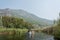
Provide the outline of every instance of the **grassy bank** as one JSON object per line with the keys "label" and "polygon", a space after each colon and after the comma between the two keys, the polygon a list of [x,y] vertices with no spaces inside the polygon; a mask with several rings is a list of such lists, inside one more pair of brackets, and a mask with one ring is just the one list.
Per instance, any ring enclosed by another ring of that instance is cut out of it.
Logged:
{"label": "grassy bank", "polygon": [[0,28],[0,40],[25,40],[25,35],[27,34],[25,34],[27,31],[27,29],[21,29],[9,28]]}

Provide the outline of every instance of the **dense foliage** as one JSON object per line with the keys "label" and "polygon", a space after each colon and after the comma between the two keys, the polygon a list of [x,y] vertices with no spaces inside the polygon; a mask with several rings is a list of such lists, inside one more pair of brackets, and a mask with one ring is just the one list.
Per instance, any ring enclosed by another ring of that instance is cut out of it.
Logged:
{"label": "dense foliage", "polygon": [[53,33],[54,31],[54,35],[56,38],[60,38],[60,23],[59,21],[55,27],[54,26],[54,30]]}
{"label": "dense foliage", "polygon": [[19,18],[11,17],[7,16],[3,16],[5,17],[2,17],[3,26],[9,28],[22,28],[20,29],[27,28],[33,28],[32,24],[24,21],[23,19]]}
{"label": "dense foliage", "polygon": [[55,37],[60,39],[60,16],[59,18],[56,22],[54,28],[54,32],[53,30],[54,34]]}

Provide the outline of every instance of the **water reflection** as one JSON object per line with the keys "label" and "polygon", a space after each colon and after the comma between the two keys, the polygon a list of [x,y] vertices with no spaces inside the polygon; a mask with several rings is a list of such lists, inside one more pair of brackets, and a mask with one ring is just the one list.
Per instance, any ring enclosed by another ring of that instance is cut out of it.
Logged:
{"label": "water reflection", "polygon": [[[37,32],[35,33],[35,35],[34,35],[34,40],[54,40],[54,36],[48,35],[43,33],[39,33]],[[0,35],[0,40],[8,40],[7,38],[9,37],[6,38],[6,35],[3,35],[4,36]],[[19,39],[16,36],[15,39]],[[14,37],[11,40],[13,40]],[[10,39],[9,40],[10,40]],[[29,40],[29,39],[28,40]]]}
{"label": "water reflection", "polygon": [[54,40],[54,36],[49,35],[42,33],[38,33],[36,32],[34,37],[36,38],[33,40]]}

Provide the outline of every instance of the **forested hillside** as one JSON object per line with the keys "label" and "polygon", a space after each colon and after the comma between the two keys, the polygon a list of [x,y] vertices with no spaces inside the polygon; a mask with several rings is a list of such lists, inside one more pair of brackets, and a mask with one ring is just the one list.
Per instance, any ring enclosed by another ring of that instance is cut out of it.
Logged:
{"label": "forested hillside", "polygon": [[[50,20],[38,17],[37,16],[33,14],[20,9],[16,10],[17,9],[8,9],[8,11],[7,11],[9,15],[11,14],[12,15],[10,16],[17,17],[21,18],[30,23],[40,26],[51,26],[53,24],[52,20]],[[4,14],[6,10],[4,9],[0,9],[0,12],[4,12]],[[10,13],[10,14],[9,14],[9,13]]]}

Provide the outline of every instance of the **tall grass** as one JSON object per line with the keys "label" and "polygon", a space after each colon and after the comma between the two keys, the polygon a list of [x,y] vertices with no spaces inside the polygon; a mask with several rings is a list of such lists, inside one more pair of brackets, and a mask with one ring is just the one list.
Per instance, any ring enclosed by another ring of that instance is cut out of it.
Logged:
{"label": "tall grass", "polygon": [[9,28],[0,28],[0,40],[25,40],[26,36],[25,37],[27,30],[28,29],[21,29]]}

